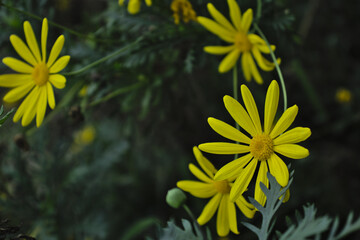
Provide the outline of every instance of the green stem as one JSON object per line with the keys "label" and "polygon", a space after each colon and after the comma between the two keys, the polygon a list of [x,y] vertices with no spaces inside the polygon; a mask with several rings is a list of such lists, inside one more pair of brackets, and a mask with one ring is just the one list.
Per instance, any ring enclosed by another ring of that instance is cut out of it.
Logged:
{"label": "green stem", "polygon": [[[237,102],[238,100],[238,88],[239,90],[238,83],[238,77],[237,64],[235,64],[235,66],[233,68],[233,90],[234,98]],[[240,127],[238,123],[235,120],[235,125],[236,129],[240,131]],[[238,158],[238,154],[235,154],[234,159],[237,159]],[[240,142],[236,142],[237,144]]]}
{"label": "green stem", "polygon": [[195,224],[195,226],[201,233],[202,234],[203,234],[203,239],[207,240],[207,238],[206,234],[203,233],[199,224],[196,219],[189,207],[185,204],[182,205],[183,207],[190,217]]}
{"label": "green stem", "polygon": [[287,108],[287,94],[284,79],[280,68],[278,63],[277,62],[275,55],[267,39],[257,24],[258,23],[254,23],[254,26],[256,30],[264,41],[265,41],[270,51],[270,54],[278,74],[281,85],[282,90],[283,94],[284,102],[284,112]]}
{"label": "green stem", "polygon": [[262,0],[257,0],[257,6],[256,17],[256,21],[259,21],[260,17],[261,19],[262,7]]}
{"label": "green stem", "polygon": [[141,37],[134,41],[133,43],[129,44],[122,48],[100,59],[78,70],[72,71],[73,72],[64,73],[61,75],[68,76],[79,74],[97,65],[102,63],[107,60],[112,58],[122,53],[131,48],[137,44],[142,40],[143,40],[143,37]]}
{"label": "green stem", "polygon": [[[98,42],[118,42],[111,39],[98,39],[93,37],[86,34],[83,34],[64,26],[56,23],[52,21],[48,20],[48,22],[49,24],[64,30],[68,32],[81,38],[89,39]],[[16,12],[30,17],[37,20],[41,21],[44,19],[41,17],[31,13],[17,8],[7,4],[3,3],[0,0],[0,6],[2,6],[8,8],[8,9]]]}
{"label": "green stem", "polygon": [[118,89],[110,93],[105,96],[90,103],[88,106],[95,106],[101,103],[105,102],[110,99],[119,95],[129,92],[138,88],[144,85],[144,82],[139,82],[137,83],[136,83],[126,87]]}

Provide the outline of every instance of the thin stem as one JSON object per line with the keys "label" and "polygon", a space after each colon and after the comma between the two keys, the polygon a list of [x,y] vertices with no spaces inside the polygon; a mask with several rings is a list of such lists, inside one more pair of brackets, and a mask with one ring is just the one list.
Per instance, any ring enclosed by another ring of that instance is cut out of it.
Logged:
{"label": "thin stem", "polygon": [[118,89],[110,93],[105,96],[90,103],[88,106],[95,106],[119,95],[129,92],[138,88],[144,85],[144,82],[140,82],[133,84],[129,86]]}
{"label": "thin stem", "polygon": [[182,205],[183,207],[190,217],[195,224],[196,228],[201,232],[202,235],[203,233],[203,239],[207,240],[207,238],[206,234],[204,234],[201,230],[201,228],[195,217],[189,207],[185,204]]}
{"label": "thin stem", "polygon": [[[238,100],[238,88],[239,90],[238,83],[238,77],[237,64],[235,64],[235,66],[233,68],[233,90],[234,98],[237,102]],[[235,125],[236,129],[240,131],[240,127],[238,123],[235,120]],[[235,154],[234,159],[237,159],[238,158],[238,154]],[[238,143],[240,142],[235,142]]]}
{"label": "thin stem", "polygon": [[[56,23],[50,20],[48,20],[48,22],[49,24],[64,30],[68,32],[81,38],[89,39],[98,42],[118,42],[111,39],[101,39],[95,38],[86,34],[83,34],[64,26]],[[43,18],[34,14],[17,8],[7,4],[3,3],[0,0],[0,5],[18,13],[25,15],[37,20],[41,21],[44,19]]]}
{"label": "thin stem", "polygon": [[266,43],[270,51],[270,54],[278,74],[281,85],[282,90],[283,94],[284,102],[284,112],[287,108],[287,94],[284,79],[280,68],[278,63],[277,62],[276,57],[267,39],[259,27],[257,23],[254,23],[254,26],[256,30]]}
{"label": "thin stem", "polygon": [[260,17],[261,19],[262,7],[262,0],[257,0],[257,7],[256,16],[256,20],[259,21]]}
{"label": "thin stem", "polygon": [[73,72],[64,73],[61,75],[68,76],[79,74],[97,65],[122,53],[131,48],[137,44],[142,40],[143,40],[143,37],[141,37],[137,39],[137,40],[130,44],[100,59],[78,70],[72,71]]}

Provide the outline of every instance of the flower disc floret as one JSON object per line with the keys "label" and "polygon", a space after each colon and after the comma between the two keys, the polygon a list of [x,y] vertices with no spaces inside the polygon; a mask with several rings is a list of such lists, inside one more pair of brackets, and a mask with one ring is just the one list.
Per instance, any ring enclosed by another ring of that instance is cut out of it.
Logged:
{"label": "flower disc floret", "polygon": [[47,83],[49,79],[49,72],[48,68],[44,62],[40,62],[42,63],[37,64],[34,69],[32,73],[32,77],[36,85],[41,86]]}
{"label": "flower disc floret", "polygon": [[213,183],[214,187],[217,191],[218,192],[224,194],[229,194],[231,189],[231,188],[228,181],[224,180],[220,181],[214,181]]}
{"label": "flower disc floret", "polygon": [[250,151],[251,153],[254,157],[255,158],[261,161],[263,161],[269,159],[273,153],[273,142],[269,135],[267,134],[258,134],[253,137],[249,146],[250,146]]}

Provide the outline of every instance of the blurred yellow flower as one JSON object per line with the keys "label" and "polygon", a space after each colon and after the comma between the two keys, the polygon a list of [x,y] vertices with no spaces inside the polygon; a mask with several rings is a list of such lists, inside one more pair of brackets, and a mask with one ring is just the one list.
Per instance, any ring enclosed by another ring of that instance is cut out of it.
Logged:
{"label": "blurred yellow flower", "polygon": [[206,143],[199,145],[199,149],[205,152],[216,154],[246,154],[222,167],[216,174],[214,178],[217,181],[228,179],[236,178],[230,193],[230,200],[235,201],[240,197],[247,188],[254,175],[259,162],[260,166],[256,181],[254,198],[261,204],[264,205],[266,201],[266,197],[260,188],[260,182],[262,182],[268,187],[269,183],[266,175],[268,171],[274,176],[279,184],[284,187],[288,184],[289,178],[289,172],[287,166],[276,153],[290,158],[297,159],[305,158],[309,155],[309,151],[296,143],[306,140],[311,134],[310,128],[297,127],[290,130],[286,131],[293,122],[298,112],[298,107],[295,105],[287,109],[282,115],[275,125],[273,123],[277,110],[279,98],[279,88],[278,84],[274,79],[268,89],[265,102],[264,121],[264,128],[262,128],[258,111],[253,97],[248,88],[244,85],[241,86],[241,91],[246,110],[243,107],[238,101],[229,96],[224,96],[224,103],[227,110],[235,121],[239,124],[242,129],[249,133],[252,137],[249,137],[238,130],[222,121],[212,118],[208,119],[210,127],[216,132],[225,137],[238,143],[218,142]]}
{"label": "blurred yellow flower", "polygon": [[[269,54],[270,50],[263,39],[258,35],[248,32],[253,19],[253,13],[252,9],[248,9],[242,16],[239,6],[235,0],[228,0],[228,2],[232,24],[210,3],[206,4],[211,15],[215,21],[204,17],[198,17],[198,22],[211,32],[232,45],[226,46],[206,46],[204,49],[205,52],[218,55],[228,54],[221,62],[218,69],[220,73],[225,73],[234,67],[241,55],[241,61],[243,73],[246,80],[250,81],[253,77],[257,83],[262,84],[263,82],[262,78],[257,68],[254,58],[261,69],[265,71],[272,71],[276,65],[263,57],[261,53]],[[275,46],[271,45],[272,50],[275,51]],[[278,59],[278,63],[280,63],[280,59]]]}
{"label": "blurred yellow flower", "polygon": [[78,95],[80,97],[85,97],[87,93],[88,89],[88,85],[85,85],[79,90]]}
{"label": "blurred yellow flower", "polygon": [[[140,11],[141,3],[142,0],[129,0],[128,4],[128,8],[127,8],[129,13],[132,14],[136,14]],[[151,6],[152,4],[152,0],[145,0],[145,2],[147,6]],[[119,5],[122,6],[124,5],[125,0],[119,0]]]}
{"label": "blurred yellow flower", "polygon": [[85,145],[87,145],[93,142],[95,138],[96,134],[96,131],[94,127],[90,125],[89,125],[85,127],[81,130],[82,131],[77,132],[75,136],[75,140],[74,140],[76,144],[84,146]]}
{"label": "blurred yellow flower", "polygon": [[191,20],[193,21],[197,21],[196,17],[196,13],[193,9],[191,3],[187,0],[173,0],[171,4],[171,10],[173,11],[173,15],[175,24],[179,24],[181,19],[186,23],[187,23]]}
{"label": "blurred yellow flower", "polygon": [[31,25],[28,21],[24,21],[24,29],[27,46],[17,35],[11,35],[10,40],[15,50],[27,63],[11,57],[5,57],[2,61],[6,66],[19,73],[13,74],[6,74],[0,75],[0,87],[14,88],[4,96],[3,100],[9,103],[13,103],[26,96],[14,116],[13,121],[16,122],[22,118],[21,122],[23,126],[29,125],[36,115],[36,126],[40,126],[44,118],[48,103],[52,110],[55,106],[55,99],[53,90],[53,86],[56,88],[61,89],[65,87],[66,79],[63,75],[57,73],[64,69],[70,60],[70,56],[64,56],[57,59],[64,45],[64,35],[58,37],[51,50],[48,60],[46,62],[46,48],[48,32],[48,23],[46,18],[42,22],[41,41],[41,53]]}
{"label": "blurred yellow flower", "polygon": [[338,101],[340,103],[348,103],[350,102],[352,98],[352,94],[349,90],[344,88],[341,88],[337,90],[335,96],[336,101]]}
{"label": "blurred yellow flower", "polygon": [[197,177],[200,181],[185,180],[177,182],[177,187],[188,192],[194,196],[200,198],[211,198],[211,199],[204,208],[197,220],[200,225],[204,225],[212,218],[216,211],[218,211],[217,216],[217,232],[219,236],[227,236],[231,230],[234,234],[239,234],[237,227],[236,209],[235,204],[236,204],[244,215],[249,218],[253,218],[255,211],[253,205],[247,202],[243,196],[239,196],[235,202],[230,201],[229,194],[232,188],[234,178],[227,179],[225,178],[219,181],[214,180],[214,176],[217,172],[217,171],[210,161],[205,158],[197,147],[194,147],[193,150],[196,160],[203,170],[203,172],[193,164],[189,164],[189,169],[195,177]]}

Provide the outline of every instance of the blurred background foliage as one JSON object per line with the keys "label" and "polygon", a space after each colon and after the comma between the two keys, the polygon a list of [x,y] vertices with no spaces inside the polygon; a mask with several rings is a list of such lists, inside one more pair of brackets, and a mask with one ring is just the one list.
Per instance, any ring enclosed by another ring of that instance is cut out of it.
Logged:
{"label": "blurred background foliage", "polygon": [[[187,168],[188,163],[193,162],[192,146],[208,141],[223,140],[207,125],[207,117],[213,116],[228,122],[232,121],[222,103],[223,95],[232,95],[232,74],[219,74],[217,68],[221,58],[203,52],[204,45],[222,45],[220,40],[195,22],[175,24],[170,7],[172,0],[154,0],[151,8],[143,4],[139,14],[131,15],[114,0],[2,0],[3,4],[43,17],[74,30],[76,34],[49,24],[49,47],[61,33],[66,39],[62,54],[71,54],[71,60],[65,72],[74,71],[141,38],[140,42],[114,58],[81,74],[68,76],[66,89],[56,92],[57,108],[45,118],[45,122],[38,130],[31,126],[26,129],[8,120],[0,130],[0,216],[21,227],[22,232],[41,239],[141,239],[145,236],[158,237],[160,227],[164,227],[169,218],[189,218],[184,211],[171,209],[165,202],[165,194],[178,180],[192,178]],[[307,159],[290,161],[295,172],[290,201],[281,207],[276,227],[282,231],[286,228],[284,217],[307,202],[316,204],[319,215],[339,216],[342,221],[350,210],[360,213],[359,172],[360,108],[358,104],[360,96],[360,46],[356,36],[360,23],[358,19],[359,1],[315,0],[302,1],[276,0],[263,0],[263,11],[258,23],[271,43],[277,46],[275,54],[283,59],[281,65],[287,88],[289,105],[297,104],[300,109],[295,125],[310,127],[313,133],[305,145],[312,152]],[[23,38],[22,23],[28,19],[39,37],[41,21],[1,5],[0,57],[17,56],[9,41],[9,36],[14,33]],[[274,71],[269,73],[261,72],[265,82],[262,87],[253,82],[248,83],[262,113],[266,89],[271,79],[279,79]],[[209,16],[205,0],[191,0],[193,7],[198,16]],[[188,204],[197,216],[207,201],[188,197]],[[213,0],[215,7],[227,16],[228,10],[226,0]],[[256,1],[240,0],[240,6],[243,12],[248,8],[256,9]],[[217,167],[225,165],[227,158],[221,159],[208,155]],[[245,239],[255,239],[253,234],[241,227],[241,236]],[[0,70],[2,74],[10,71],[1,63]],[[7,111],[17,105],[4,105]],[[209,225],[213,231],[216,225],[214,220]],[[4,95],[8,89],[1,88],[0,95]],[[245,83],[241,73],[239,83]],[[262,219],[257,215],[255,222]]]}

